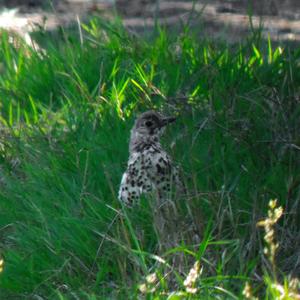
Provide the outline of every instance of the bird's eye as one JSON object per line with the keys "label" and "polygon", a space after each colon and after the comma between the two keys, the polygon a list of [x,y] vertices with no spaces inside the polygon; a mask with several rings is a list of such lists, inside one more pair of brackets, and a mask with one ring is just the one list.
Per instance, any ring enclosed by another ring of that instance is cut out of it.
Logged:
{"label": "bird's eye", "polygon": [[150,121],[146,121],[145,124],[147,127],[150,127],[154,124]]}

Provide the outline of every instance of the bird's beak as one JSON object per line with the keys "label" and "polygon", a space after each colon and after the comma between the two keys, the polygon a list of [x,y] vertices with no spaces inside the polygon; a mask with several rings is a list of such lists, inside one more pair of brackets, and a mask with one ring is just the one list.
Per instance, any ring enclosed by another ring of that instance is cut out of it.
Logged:
{"label": "bird's beak", "polygon": [[163,127],[175,121],[177,119],[174,117],[166,117],[162,119],[161,123],[161,127]]}

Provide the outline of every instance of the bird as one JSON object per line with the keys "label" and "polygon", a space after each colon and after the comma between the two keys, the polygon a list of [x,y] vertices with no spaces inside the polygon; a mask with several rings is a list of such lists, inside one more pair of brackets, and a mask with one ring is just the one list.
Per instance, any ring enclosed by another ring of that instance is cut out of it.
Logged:
{"label": "bird", "polygon": [[[138,116],[131,130],[129,146],[129,156],[127,168],[122,177],[119,189],[118,198],[126,207],[130,207],[139,202],[141,195],[145,194],[153,196],[146,198],[157,201],[150,201],[153,228],[156,234],[159,255],[170,249],[176,248],[183,241],[194,240],[195,232],[197,232],[197,228],[191,224],[191,219],[180,213],[180,206],[186,202],[179,201],[187,196],[187,191],[179,168],[174,162],[171,157],[163,148],[159,141],[167,126],[177,119],[173,116],[165,116],[156,111],[151,110],[145,112]],[[179,267],[175,269],[181,270],[185,256],[181,253],[176,253],[172,255],[171,265]],[[139,229],[136,234],[139,235]]]}
{"label": "bird", "polygon": [[129,147],[129,157],[126,171],[123,174],[119,189],[118,197],[121,202],[127,206],[132,206],[138,202],[142,194],[147,194],[151,193],[155,195],[160,203],[170,197],[174,186],[182,188],[183,184],[180,178],[178,168],[173,162],[170,156],[162,147],[160,142],[160,138],[164,131],[166,126],[174,122],[176,118],[172,116],[165,116],[156,111],[151,110],[143,113],[137,118],[131,131]]}

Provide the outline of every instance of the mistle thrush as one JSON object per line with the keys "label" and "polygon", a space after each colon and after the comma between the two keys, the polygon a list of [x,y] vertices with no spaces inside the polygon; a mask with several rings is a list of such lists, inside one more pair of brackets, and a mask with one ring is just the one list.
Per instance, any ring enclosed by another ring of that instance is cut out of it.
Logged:
{"label": "mistle thrush", "polygon": [[170,157],[163,149],[160,143],[160,137],[164,130],[165,126],[175,121],[175,117],[166,117],[155,111],[147,111],[138,117],[131,131],[129,150],[129,157],[127,169],[122,178],[120,186],[118,198],[126,205],[130,206],[139,200],[141,194],[150,193],[154,193],[159,199],[167,197],[171,192],[173,186],[183,186],[179,178],[177,168],[174,166]]}

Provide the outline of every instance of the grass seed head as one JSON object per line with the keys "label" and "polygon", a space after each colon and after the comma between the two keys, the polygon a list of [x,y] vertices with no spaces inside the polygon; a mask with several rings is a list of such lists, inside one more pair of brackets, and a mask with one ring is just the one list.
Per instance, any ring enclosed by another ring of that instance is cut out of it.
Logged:
{"label": "grass seed head", "polygon": [[256,300],[259,299],[253,296],[252,288],[249,282],[246,282],[245,286],[243,290],[243,293],[242,293],[245,298],[248,299],[252,300]]}
{"label": "grass seed head", "polygon": [[200,274],[200,262],[198,261],[196,261],[190,271],[188,275],[184,281],[184,285],[187,292],[193,294],[197,293],[198,289],[194,286]]}
{"label": "grass seed head", "polygon": [[268,213],[268,217],[266,219],[262,220],[257,223],[257,226],[264,227],[265,235],[264,234],[264,239],[266,243],[266,245],[264,248],[264,253],[269,259],[272,264],[274,264],[275,257],[276,251],[279,245],[275,241],[275,233],[274,226],[282,215],[283,213],[283,209],[281,206],[277,207],[277,199],[273,199],[275,200],[270,200],[268,205],[269,207]]}
{"label": "grass seed head", "polygon": [[153,293],[156,291],[156,284],[158,280],[156,273],[150,273],[146,278],[146,282],[139,285],[139,290],[142,294]]}
{"label": "grass seed head", "polygon": [[154,284],[157,280],[157,278],[156,273],[151,273],[153,274],[149,274],[146,278],[146,282],[150,284]]}
{"label": "grass seed head", "polygon": [[3,270],[4,264],[4,260],[2,259],[0,259],[0,274]]}

